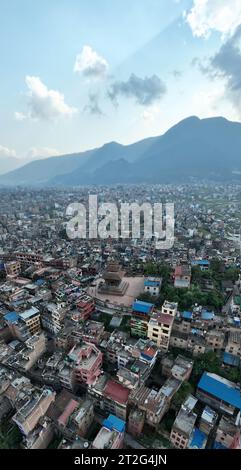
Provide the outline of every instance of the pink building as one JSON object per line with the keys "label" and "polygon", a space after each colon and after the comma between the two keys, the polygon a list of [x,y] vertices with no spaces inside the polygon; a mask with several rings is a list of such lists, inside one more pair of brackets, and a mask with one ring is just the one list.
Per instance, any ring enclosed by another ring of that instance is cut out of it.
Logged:
{"label": "pink building", "polygon": [[94,344],[86,343],[82,345],[75,345],[72,349],[68,355],[69,359],[74,362],[74,369],[75,379],[77,383],[85,383],[88,385],[93,385],[98,377],[101,373],[101,370],[103,354],[99,350]]}

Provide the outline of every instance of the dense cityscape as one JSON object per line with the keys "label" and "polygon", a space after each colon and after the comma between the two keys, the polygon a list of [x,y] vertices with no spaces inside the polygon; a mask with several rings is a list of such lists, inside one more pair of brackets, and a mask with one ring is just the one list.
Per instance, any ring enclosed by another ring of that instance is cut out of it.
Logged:
{"label": "dense cityscape", "polygon": [[[108,186],[64,189],[1,189],[0,252],[0,448],[13,449],[240,449],[240,434],[241,280],[240,276],[241,250],[240,224],[241,216],[241,188],[239,184],[194,183],[185,185],[166,185]],[[66,208],[73,202],[86,203],[90,194],[98,194],[99,201],[139,203],[172,202],[175,206],[175,234],[173,247],[168,250],[157,249],[154,238],[82,239],[70,240],[66,233]]]}

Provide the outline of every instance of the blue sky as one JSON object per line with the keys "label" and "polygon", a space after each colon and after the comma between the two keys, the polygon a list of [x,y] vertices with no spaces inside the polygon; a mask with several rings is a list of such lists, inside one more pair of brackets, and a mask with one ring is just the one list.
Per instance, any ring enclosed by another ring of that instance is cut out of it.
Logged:
{"label": "blue sky", "polygon": [[240,0],[147,0],[43,0],[36,2],[30,0],[0,0],[1,29],[0,34],[1,72],[0,79],[0,154],[23,158],[75,152],[95,147],[114,140],[125,144],[153,135],[158,135],[183,118],[193,114],[202,117],[222,115],[229,119],[240,120],[241,113],[237,105],[237,96],[231,86],[235,68],[229,69],[223,53],[219,62],[213,59],[226,47],[239,66],[239,41],[233,39],[236,29],[241,22]]}

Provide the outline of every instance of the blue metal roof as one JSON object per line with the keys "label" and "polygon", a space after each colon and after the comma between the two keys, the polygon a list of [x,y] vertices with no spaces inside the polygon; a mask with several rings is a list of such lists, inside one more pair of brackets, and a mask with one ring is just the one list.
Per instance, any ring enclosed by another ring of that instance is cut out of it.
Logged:
{"label": "blue metal roof", "polygon": [[187,311],[183,311],[185,312],[182,312],[182,317],[185,319],[192,319],[193,315],[192,312]]}
{"label": "blue metal roof", "polygon": [[154,304],[141,301],[135,301],[133,304],[133,310],[139,312],[148,314],[152,309],[154,306]]}
{"label": "blue metal roof", "polygon": [[41,285],[45,284],[45,280],[43,279],[39,279],[34,283],[38,286],[42,286]]}
{"label": "blue metal roof", "polygon": [[207,260],[196,260],[198,261],[194,261],[193,260],[192,265],[207,266],[211,263]]}
{"label": "blue metal roof", "polygon": [[191,443],[189,444],[189,448],[196,449],[201,449],[205,448],[207,437],[205,433],[201,431],[197,428],[195,428]]}
{"label": "blue metal roof", "polygon": [[4,315],[4,319],[7,321],[11,323],[16,323],[18,320],[19,319],[19,315],[15,312],[9,312],[8,314]]}
{"label": "blue metal roof", "polygon": [[241,410],[241,396],[239,388],[231,385],[221,377],[215,374],[211,374],[206,372],[204,372],[198,384],[198,388],[233,406]]}
{"label": "blue metal roof", "polygon": [[220,443],[215,441],[213,445],[213,449],[221,449],[223,450],[228,449]]}
{"label": "blue metal roof", "polygon": [[224,352],[223,357],[223,362],[228,365],[235,366],[239,366],[240,360],[238,356],[234,356],[233,354],[226,352]]}
{"label": "blue metal roof", "polygon": [[113,430],[113,429],[121,433],[125,431],[125,425],[126,425],[125,421],[122,420],[114,415],[110,414],[107,419],[106,418],[103,422],[103,426],[107,427],[108,429]]}
{"label": "blue metal roof", "polygon": [[201,319],[206,320],[213,320],[214,316],[215,316],[214,313],[215,312],[211,312],[204,310],[201,313]]}
{"label": "blue metal roof", "polygon": [[145,282],[144,280],[144,286],[157,287],[161,284],[159,283],[161,282],[155,281],[146,280]]}

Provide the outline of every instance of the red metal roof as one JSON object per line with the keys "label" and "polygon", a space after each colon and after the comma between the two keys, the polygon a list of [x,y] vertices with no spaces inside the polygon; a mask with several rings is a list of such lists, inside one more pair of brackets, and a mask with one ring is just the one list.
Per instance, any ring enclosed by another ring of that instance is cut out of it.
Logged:
{"label": "red metal roof", "polygon": [[105,396],[106,396],[121,404],[125,404],[127,402],[130,391],[125,387],[118,383],[112,380],[109,380],[106,385],[104,391]]}

